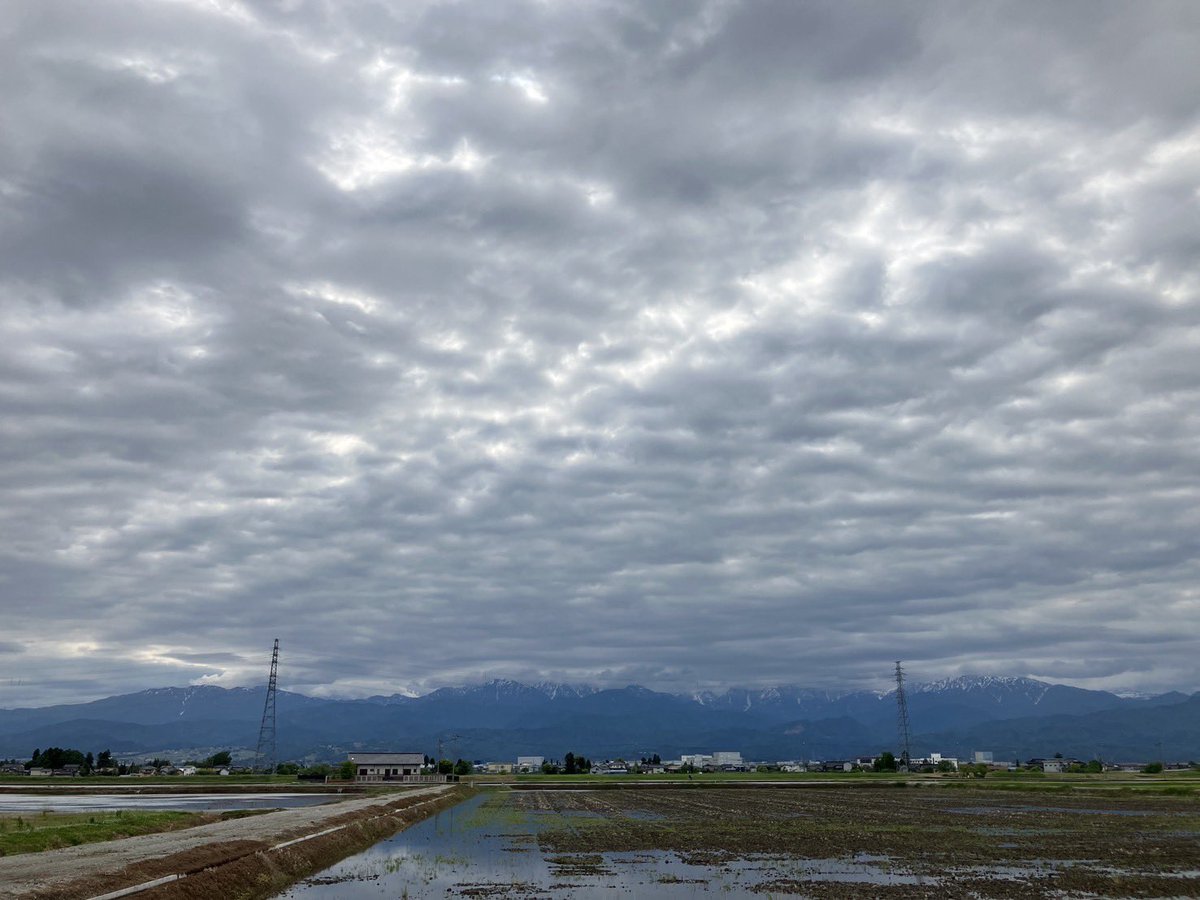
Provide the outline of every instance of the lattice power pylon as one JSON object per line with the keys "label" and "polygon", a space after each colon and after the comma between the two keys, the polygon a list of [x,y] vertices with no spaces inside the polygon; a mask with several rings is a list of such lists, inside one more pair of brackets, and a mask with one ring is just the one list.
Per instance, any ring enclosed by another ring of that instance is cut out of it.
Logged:
{"label": "lattice power pylon", "polygon": [[276,709],[277,675],[279,648],[279,641],[276,637],[274,641],[267,691],[257,744],[254,765],[255,771],[273,773],[277,764],[276,725]]}
{"label": "lattice power pylon", "polygon": [[904,686],[904,676],[901,661],[896,661],[895,671],[898,733],[901,749],[901,756],[899,762],[900,771],[907,771],[910,763],[910,725],[908,709]]}

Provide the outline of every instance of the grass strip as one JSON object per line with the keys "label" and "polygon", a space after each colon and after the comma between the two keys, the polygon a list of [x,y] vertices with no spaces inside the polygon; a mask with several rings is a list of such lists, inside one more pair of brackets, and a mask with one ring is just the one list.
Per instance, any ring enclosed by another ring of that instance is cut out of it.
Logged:
{"label": "grass strip", "polygon": [[35,814],[7,815],[0,817],[0,856],[39,852],[126,837],[181,829],[236,816],[219,814],[173,811],[141,811],[120,810],[111,812],[67,813],[42,812]]}

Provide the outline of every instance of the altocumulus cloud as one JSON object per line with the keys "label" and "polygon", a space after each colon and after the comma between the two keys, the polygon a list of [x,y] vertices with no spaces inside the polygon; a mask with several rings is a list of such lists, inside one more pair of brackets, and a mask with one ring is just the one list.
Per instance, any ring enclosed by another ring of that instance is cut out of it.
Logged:
{"label": "altocumulus cloud", "polygon": [[1193,3],[520,2],[38,1],[0,12],[0,493],[1,706],[86,698],[166,683],[260,683],[272,637],[282,638],[287,687],[338,696],[419,689],[495,676],[644,684],[671,689],[738,684],[880,684],[896,657],[927,678],[973,671],[1034,675],[1097,687],[1193,688],[1200,617],[1200,279],[1200,7]]}

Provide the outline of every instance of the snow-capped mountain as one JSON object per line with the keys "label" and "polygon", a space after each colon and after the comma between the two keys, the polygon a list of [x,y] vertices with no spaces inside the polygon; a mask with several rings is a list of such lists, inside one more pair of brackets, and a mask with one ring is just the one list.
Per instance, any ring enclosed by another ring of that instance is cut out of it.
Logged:
{"label": "snow-capped mountain", "polygon": [[[729,748],[757,758],[825,757],[877,751],[895,744],[895,693],[817,689],[791,685],[672,695],[634,685],[613,689],[545,682],[531,684],[499,679],[482,684],[442,688],[415,698],[401,694],[357,700],[321,699],[280,691],[277,702],[280,751],[282,756],[335,758],[346,750],[404,746],[430,752],[443,740],[462,756],[508,758],[519,752],[552,756],[570,749],[591,756],[659,753],[664,756],[695,750]],[[265,689],[200,686],[155,689],[87,703],[37,709],[0,709],[0,756],[26,756],[33,747],[72,746],[125,753],[184,747],[253,747]],[[1200,701],[1181,694],[1132,699],[1019,677],[963,676],[907,686],[912,735],[930,735],[937,745],[925,749],[955,753],[958,734],[976,742],[1001,733],[1006,747],[1022,746],[1020,735],[1073,734],[1063,722],[1089,716],[1102,723],[1106,716],[1171,716],[1171,711]],[[1069,752],[1069,741],[1068,746],[1042,747],[1034,740],[1029,745],[1034,752]],[[1138,747],[1136,733],[1125,747]]]}

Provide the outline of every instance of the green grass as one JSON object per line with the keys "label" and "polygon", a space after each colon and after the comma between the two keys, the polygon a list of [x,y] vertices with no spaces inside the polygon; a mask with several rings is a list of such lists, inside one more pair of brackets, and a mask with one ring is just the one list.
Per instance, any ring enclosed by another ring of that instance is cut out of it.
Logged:
{"label": "green grass", "polygon": [[88,843],[111,840],[116,838],[184,828],[213,818],[210,814],[169,811],[121,811],[86,813],[55,813],[49,811],[32,814],[0,816],[0,856],[37,852]]}
{"label": "green grass", "polygon": [[488,798],[471,812],[462,822],[462,828],[469,830],[494,829],[509,829],[526,825],[528,821],[528,814],[507,802],[504,795],[497,795]]}

